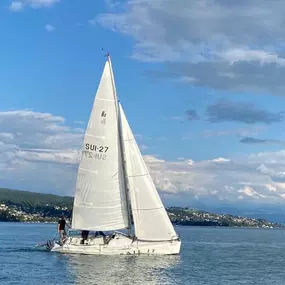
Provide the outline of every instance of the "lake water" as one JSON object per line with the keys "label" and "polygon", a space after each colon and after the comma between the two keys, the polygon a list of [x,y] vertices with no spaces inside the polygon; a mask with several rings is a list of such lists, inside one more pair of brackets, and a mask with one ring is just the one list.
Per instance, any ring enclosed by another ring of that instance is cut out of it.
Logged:
{"label": "lake water", "polygon": [[207,228],[191,227],[179,227],[175,228],[182,238],[182,248],[180,256],[117,256],[113,257],[103,256],[67,255],[49,252],[35,248],[35,244],[44,242],[56,234],[56,224],[34,224],[0,223],[0,284],[23,284],[27,285],[46,284],[53,285],[78,284],[82,285],[89,284],[111,285],[128,284],[162,284],[219,285],[256,284],[285,285],[285,234],[284,230],[266,229]]}

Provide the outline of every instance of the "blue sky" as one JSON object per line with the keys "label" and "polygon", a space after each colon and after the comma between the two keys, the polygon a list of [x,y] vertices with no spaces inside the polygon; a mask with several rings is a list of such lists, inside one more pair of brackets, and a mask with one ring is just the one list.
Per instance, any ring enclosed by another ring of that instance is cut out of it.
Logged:
{"label": "blue sky", "polygon": [[105,60],[101,47],[111,52],[118,94],[130,123],[157,185],[167,203],[193,203],[198,200],[213,203],[282,203],[285,197],[284,150],[285,145],[284,124],[285,59],[284,54],[285,32],[279,27],[284,18],[281,12],[285,5],[276,0],[270,5],[264,0],[228,4],[220,0],[180,1],[164,0],[85,1],[41,0],[3,0],[0,9],[0,64],[0,167],[3,171],[0,175],[1,186],[6,187],[61,194],[72,194],[77,163],[76,156],[89,115]]}

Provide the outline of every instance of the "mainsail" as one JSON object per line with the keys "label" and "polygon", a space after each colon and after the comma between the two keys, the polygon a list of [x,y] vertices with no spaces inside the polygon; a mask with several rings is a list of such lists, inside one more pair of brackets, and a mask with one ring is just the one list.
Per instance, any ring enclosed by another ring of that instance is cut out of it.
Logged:
{"label": "mainsail", "polygon": [[110,58],[106,63],[96,95],[85,135],[81,159],[78,172],[73,211],[72,228],[76,229],[93,230],[114,230],[128,228],[129,222],[125,189],[124,176],[122,165],[122,154],[120,149],[120,145],[118,127],[118,111],[117,98],[115,92],[115,88],[112,76],[112,71]]}
{"label": "mainsail", "polygon": [[157,241],[170,240],[177,237],[176,233],[164,207],[155,186],[144,161],[123,110],[120,103],[119,108],[122,127],[124,146],[124,150],[126,165],[126,174],[128,179],[131,202],[131,205],[135,228],[136,237],[141,240],[150,241]]}

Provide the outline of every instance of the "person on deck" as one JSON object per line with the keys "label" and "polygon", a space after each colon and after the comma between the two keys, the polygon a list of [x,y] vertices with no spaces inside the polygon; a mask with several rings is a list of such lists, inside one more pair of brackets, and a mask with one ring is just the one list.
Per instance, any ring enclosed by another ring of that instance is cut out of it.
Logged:
{"label": "person on deck", "polygon": [[67,225],[65,220],[63,215],[62,217],[61,215],[61,219],[58,222],[58,230],[60,242],[60,246],[61,244],[62,246],[65,239],[66,235],[65,226]]}
{"label": "person on deck", "polygon": [[96,231],[94,237],[100,236],[100,235],[104,237],[105,236],[104,232],[100,231]]}
{"label": "person on deck", "polygon": [[82,240],[81,239],[81,244],[84,244],[86,242],[84,241],[88,239],[89,231],[87,230],[82,230],[81,234]]}

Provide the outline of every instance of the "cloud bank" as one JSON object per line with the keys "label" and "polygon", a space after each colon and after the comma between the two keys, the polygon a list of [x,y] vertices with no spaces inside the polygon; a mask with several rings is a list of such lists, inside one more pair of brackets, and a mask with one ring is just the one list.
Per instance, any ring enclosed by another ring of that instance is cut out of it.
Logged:
{"label": "cloud bank", "polygon": [[47,113],[41,113],[28,110],[17,110],[11,111],[0,112],[0,177],[2,186],[12,187],[12,188],[55,193],[62,194],[72,194],[74,187],[74,174],[78,160],[79,155],[78,150],[83,137],[83,129],[79,128],[72,128],[66,125],[63,117],[54,115]]}
{"label": "cloud bank", "polygon": [[[79,150],[82,142],[84,132],[83,128],[69,127],[63,117],[47,113],[43,113],[26,110],[15,110],[11,111],[0,112],[0,177],[2,186],[6,187],[67,195],[72,195],[74,191],[77,170],[80,154]],[[167,161],[151,155],[143,156],[146,162],[157,187],[163,195],[173,201],[190,205],[194,201],[204,201],[220,203],[226,202],[239,203],[268,203],[285,202],[285,174],[284,170],[285,158],[285,150],[275,152],[268,152],[252,154],[242,158],[229,158],[219,157],[207,160],[194,161],[190,158],[181,158],[174,161]]]}
{"label": "cloud bank", "polygon": [[92,19],[92,24],[98,24],[107,29],[133,39],[134,43],[132,58],[140,61],[164,63],[163,70],[153,70],[152,74],[157,73],[159,77],[169,77],[184,79],[184,82],[200,86],[224,90],[261,92],[284,95],[285,87],[284,79],[285,71],[285,62],[284,51],[285,35],[283,27],[284,17],[283,12],[285,5],[282,1],[274,0],[270,1],[264,0],[233,1],[215,0],[183,0],[179,1],[165,0],[129,0],[109,5],[110,11]]}

